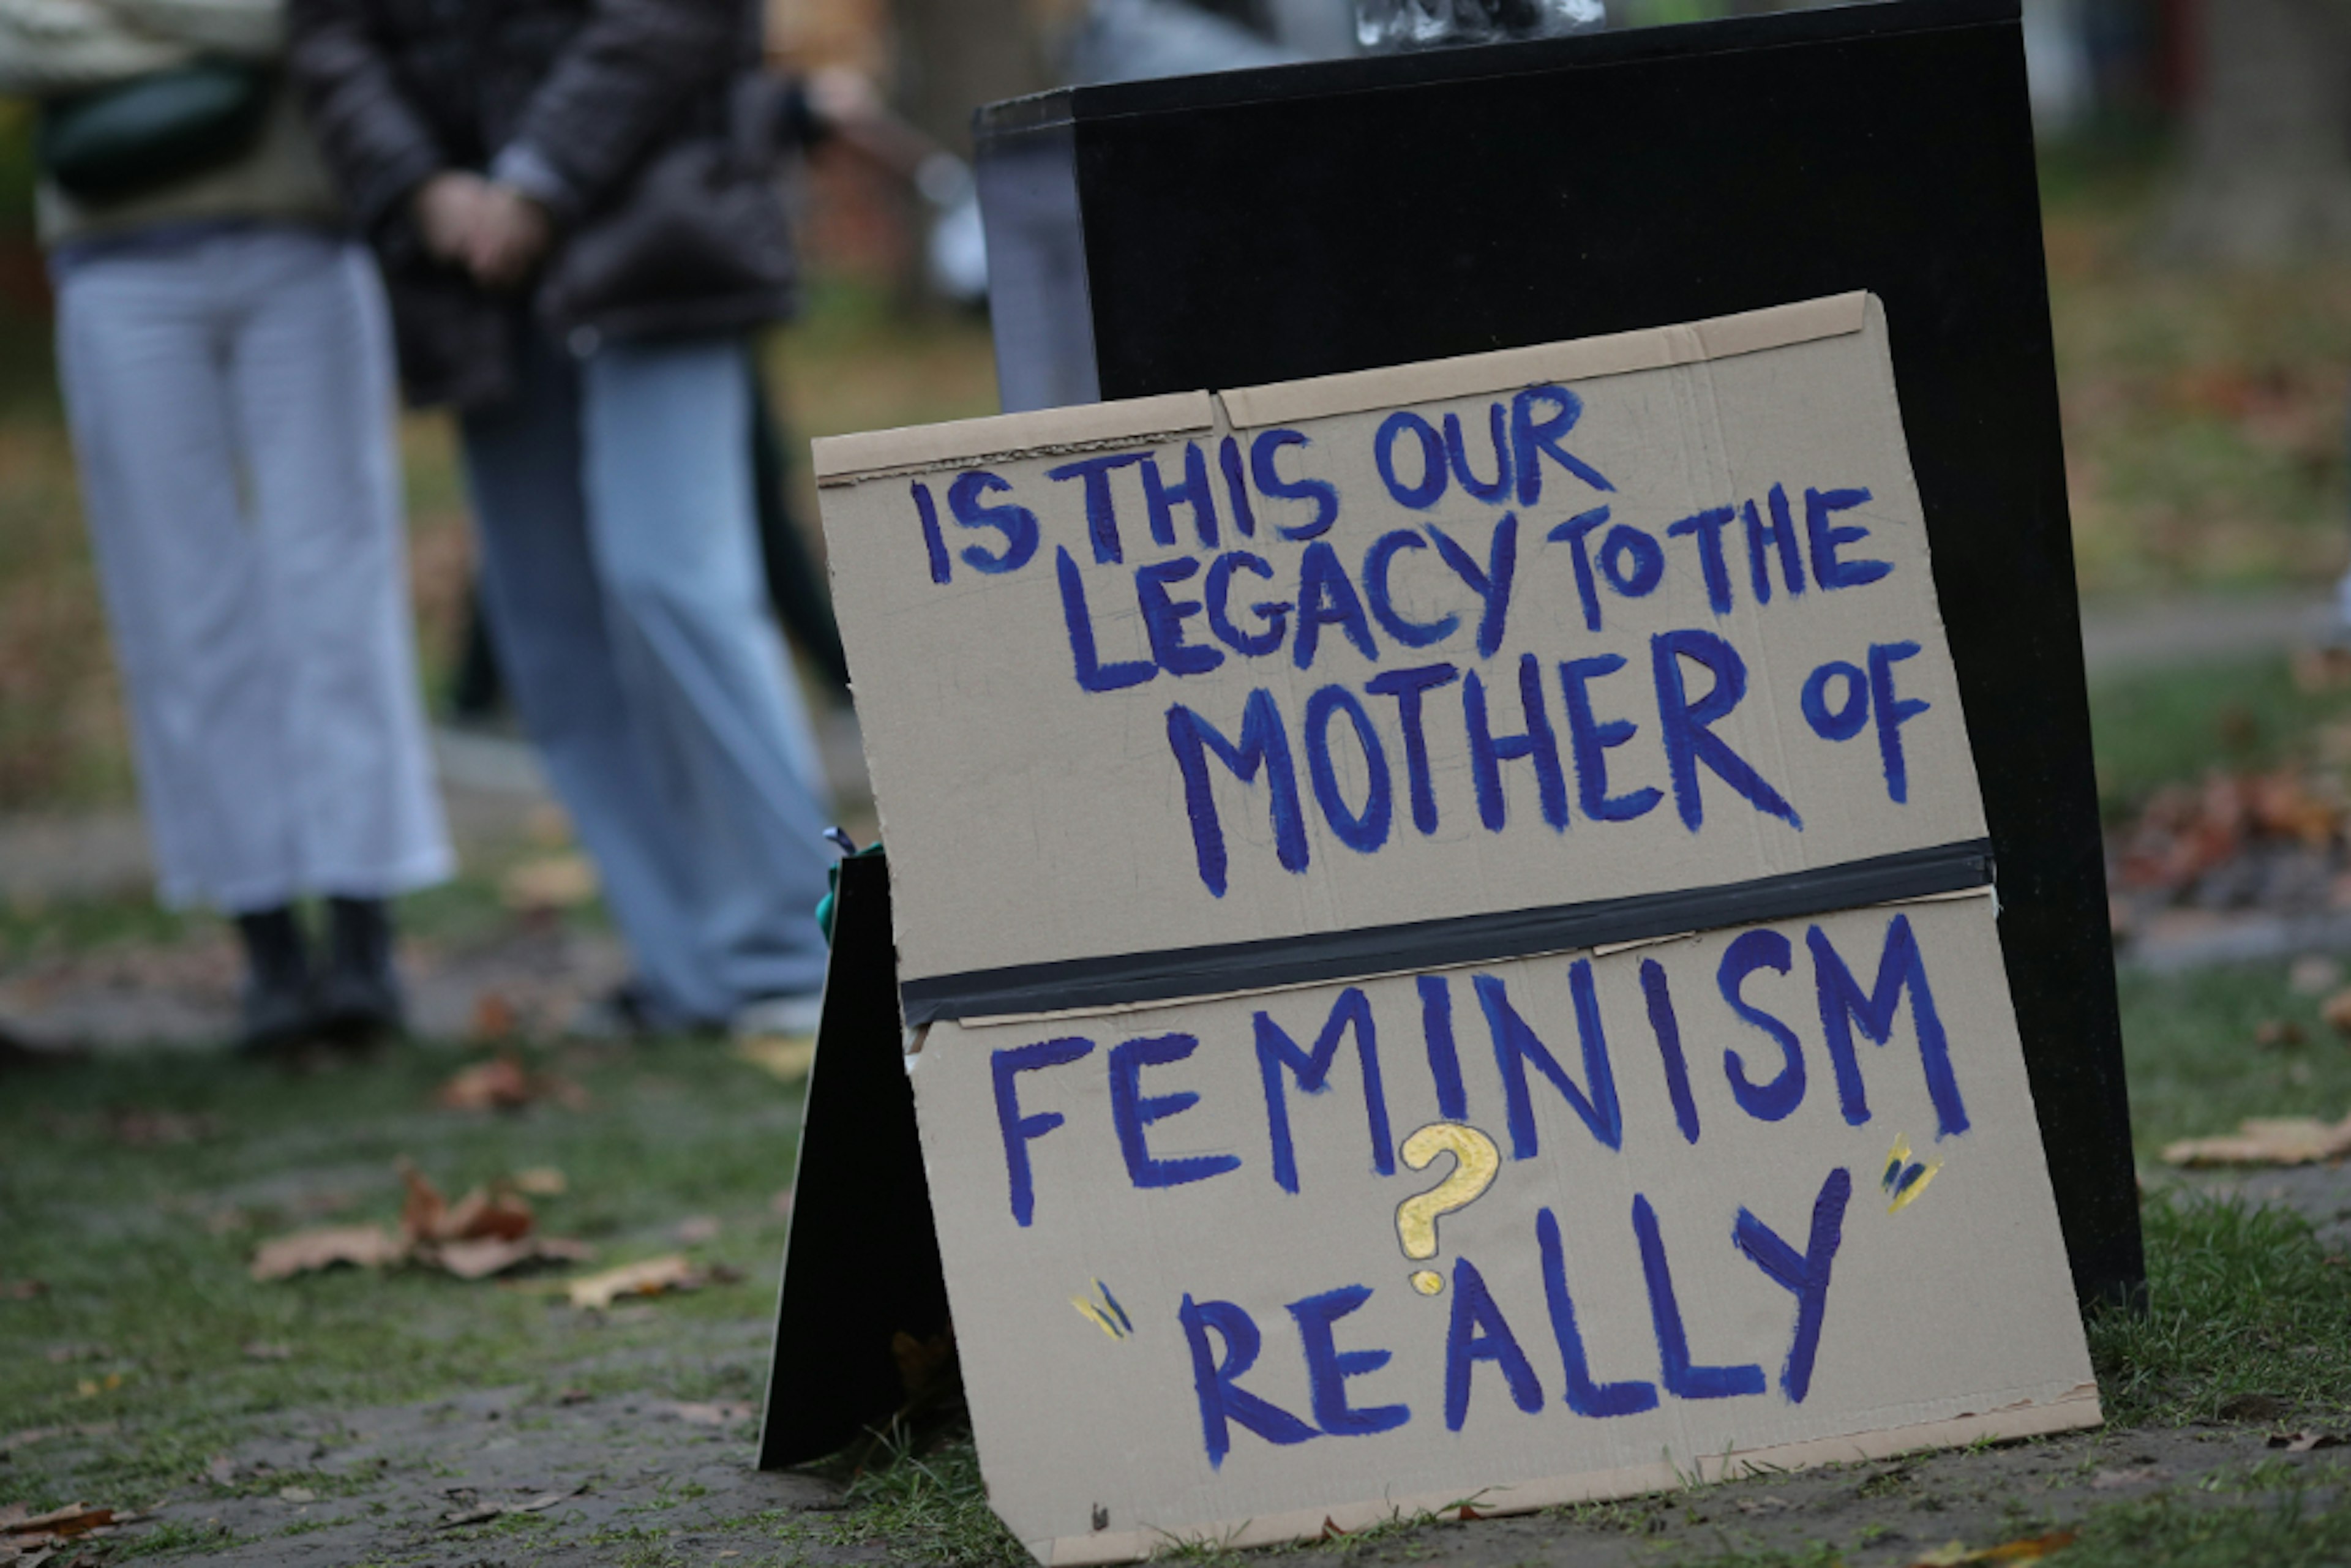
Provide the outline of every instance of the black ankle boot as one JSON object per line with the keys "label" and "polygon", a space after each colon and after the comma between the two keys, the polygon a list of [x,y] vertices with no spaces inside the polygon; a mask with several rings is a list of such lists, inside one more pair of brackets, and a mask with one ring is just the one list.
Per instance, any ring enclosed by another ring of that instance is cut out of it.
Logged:
{"label": "black ankle boot", "polygon": [[310,967],[302,931],[290,906],[284,905],[235,917],[247,961],[247,975],[241,1000],[242,1024],[240,1049],[249,1052],[269,1052],[297,1042],[313,1029]]}
{"label": "black ankle boot", "polygon": [[339,1037],[356,1040],[401,1032],[404,1024],[402,998],[393,966],[393,926],[388,904],[381,899],[329,899],[329,954],[327,967],[317,986],[317,1006],[321,1027]]}

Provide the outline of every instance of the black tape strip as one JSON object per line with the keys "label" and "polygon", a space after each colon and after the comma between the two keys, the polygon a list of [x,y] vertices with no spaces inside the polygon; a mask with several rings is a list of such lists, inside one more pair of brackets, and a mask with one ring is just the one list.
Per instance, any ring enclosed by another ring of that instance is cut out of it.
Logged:
{"label": "black tape strip", "polygon": [[1824,912],[1979,887],[1993,881],[1990,841],[1976,840],[1729,884],[1356,930],[1005,967],[909,980],[900,989],[908,1025],[1190,997],[1524,956],[1715,928],[1798,918]]}

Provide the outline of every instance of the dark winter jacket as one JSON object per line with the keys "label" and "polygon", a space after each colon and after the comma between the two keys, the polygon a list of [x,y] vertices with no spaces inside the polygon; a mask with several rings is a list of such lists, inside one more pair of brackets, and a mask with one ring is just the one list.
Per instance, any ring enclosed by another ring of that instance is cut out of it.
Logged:
{"label": "dark winter jacket", "polygon": [[777,150],[806,117],[798,99],[758,73],[758,10],[743,0],[289,0],[290,64],[327,162],[381,256],[392,297],[403,378],[413,401],[476,406],[498,401],[512,389],[517,333],[527,329],[511,299],[488,294],[425,252],[411,214],[411,197],[429,176],[448,169],[487,171],[521,187],[553,213],[558,236],[529,292],[540,326],[579,353],[605,339],[741,329],[789,312],[794,268],[776,168]]}

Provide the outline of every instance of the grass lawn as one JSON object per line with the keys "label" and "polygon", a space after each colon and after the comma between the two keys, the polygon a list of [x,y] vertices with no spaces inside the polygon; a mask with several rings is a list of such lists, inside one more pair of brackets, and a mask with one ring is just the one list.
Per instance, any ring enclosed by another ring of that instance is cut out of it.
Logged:
{"label": "grass lawn", "polygon": [[[538,1051],[532,1064],[578,1081],[589,1103],[500,1115],[436,1109],[433,1090],[470,1056],[428,1046],[328,1065],[306,1075],[200,1054],[113,1057],[27,1072],[0,1068],[0,1506],[91,1500],[136,1507],[172,1492],[348,1494],[347,1474],[281,1469],[258,1480],[207,1481],[215,1457],[301,1412],[376,1410],[515,1388],[524,1407],[649,1391],[674,1401],[758,1401],[798,1113],[797,1091],[716,1046],[674,1041],[631,1050]],[[2351,267],[2283,278],[2191,279],[2147,270],[2133,244],[2159,195],[2146,168],[2058,164],[2049,173],[2053,283],[2084,582],[2098,592],[2318,579],[2341,568],[2343,362],[2351,357]],[[2301,1218],[2244,1205],[2159,1196],[2146,1206],[2149,1310],[2091,1325],[2102,1395],[2118,1427],[2177,1436],[2244,1394],[2272,1396],[2291,1423],[2341,1429],[2351,1420],[2351,1267]],[[67,809],[125,799],[119,709],[54,409],[31,394],[0,407],[0,810]],[[2273,967],[2121,981],[2136,1145],[2143,1163],[2172,1137],[2227,1130],[2243,1116],[2351,1112],[2351,1052]],[[721,1283],[608,1314],[577,1312],[545,1281],[465,1284],[426,1273],[345,1271],[264,1285],[246,1272],[256,1242],[303,1224],[391,1219],[404,1155],[450,1193],[529,1167],[561,1170],[564,1191],[535,1200],[543,1230],[591,1242],[608,1265],[684,1249]],[[994,404],[983,326],[957,319],[906,325],[869,291],[838,286],[775,349],[786,413],[799,435],[986,412]],[[2256,1462],[2081,1510],[2062,1565],[2351,1562],[2351,1521],[2329,1469]],[[2102,804],[2112,821],[2162,783],[2293,755],[2351,702],[2300,693],[2273,662],[2119,682],[2094,694]],[[851,1480],[847,1511],[759,1524],[775,1563],[875,1558],[980,1568],[1025,1561],[987,1513],[968,1439],[948,1431],[886,1454]],[[1543,1525],[1630,1537],[1643,1560],[1748,1568],[1888,1559],[1874,1521],[1821,1545],[1756,1545],[1719,1526],[1736,1512],[1699,1488],[1687,1495],[1562,1511]],[[427,681],[437,685],[453,643],[465,566],[462,495],[447,425],[426,418],[404,431]],[[217,928],[129,902],[0,907],[0,968],[57,946],[168,946]],[[2008,1466],[1970,1485],[2018,1536],[2049,1523],[2028,1446],[1949,1462]],[[410,903],[408,930],[461,940],[507,917],[480,878]],[[1436,1532],[1404,1525],[1299,1552],[1368,1562],[1433,1556]],[[176,1523],[113,1546],[113,1558],[223,1552],[224,1534]],[[666,1568],[687,1562],[651,1519],[595,1560]],[[1442,1538],[1489,1568],[1512,1568],[1500,1525]],[[484,1527],[459,1559],[528,1541],[528,1521]],[[2311,1043],[2292,1051],[2256,1048],[2258,1028],[2292,1019]],[[1897,1461],[1860,1484],[1897,1492],[1911,1472]]]}

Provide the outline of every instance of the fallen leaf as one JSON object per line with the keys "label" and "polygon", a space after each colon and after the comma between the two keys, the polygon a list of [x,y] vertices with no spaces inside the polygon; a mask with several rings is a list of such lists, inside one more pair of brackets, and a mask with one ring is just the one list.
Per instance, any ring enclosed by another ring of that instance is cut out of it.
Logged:
{"label": "fallen leaf", "polygon": [[533,1262],[570,1263],[592,1260],[594,1249],[576,1240],[556,1237],[535,1236],[511,1239],[493,1238],[435,1244],[432,1249],[434,1261],[445,1271],[457,1278],[469,1281],[488,1278]]}
{"label": "fallen leaf", "polygon": [[[118,1430],[119,1423],[104,1422],[51,1426],[24,1429],[0,1437],[0,1455],[63,1437],[95,1437],[110,1435]],[[21,1510],[24,1505],[12,1505]]]}
{"label": "fallen leaf", "polygon": [[2272,1435],[2268,1440],[2267,1447],[2294,1453],[2307,1452],[2346,1446],[2347,1439],[2341,1435],[2307,1430],[2291,1434],[2281,1433]]}
{"label": "fallen leaf", "polygon": [[2344,989],[2330,996],[2321,1005],[2320,1009],[2322,1019],[2339,1033],[2351,1035],[2351,989]]}
{"label": "fallen leaf", "polygon": [[528,1168],[515,1173],[511,1182],[517,1190],[532,1197],[549,1197],[563,1195],[568,1189],[568,1181],[562,1171],[550,1166]]}
{"label": "fallen leaf", "polygon": [[681,1220],[673,1229],[673,1238],[679,1245],[689,1246],[704,1244],[713,1240],[719,1235],[721,1228],[719,1220],[712,1216],[695,1216]]}
{"label": "fallen leaf", "polygon": [[459,1510],[444,1515],[439,1523],[444,1529],[489,1521],[504,1516],[524,1514],[543,1511],[587,1490],[584,1486],[569,1492],[550,1491],[518,1503],[484,1505]]}
{"label": "fallen leaf", "polygon": [[312,1228],[265,1242],[256,1249],[249,1270],[254,1281],[266,1282],[340,1265],[378,1268],[402,1262],[409,1256],[410,1247],[380,1225]]}
{"label": "fallen leaf", "polygon": [[585,1090],[572,1081],[555,1074],[530,1072],[513,1052],[502,1052],[490,1061],[464,1069],[444,1083],[435,1094],[435,1103],[445,1109],[463,1111],[519,1111],[542,1099],[550,1099],[570,1110],[584,1109],[590,1102]]}
{"label": "fallen leaf", "polygon": [[2015,1540],[1992,1547],[1971,1551],[1957,1542],[1913,1560],[1908,1568],[1970,1568],[1973,1565],[2006,1563],[2036,1561],[2069,1547],[2076,1538],[2074,1531],[2061,1530],[2040,1536]]}
{"label": "fallen leaf", "polygon": [[214,1485],[225,1487],[235,1485],[243,1472],[227,1452],[214,1454],[206,1465],[205,1476]]}
{"label": "fallen leaf", "polygon": [[2335,958],[2320,955],[2306,955],[2294,961],[2288,972],[2288,988],[2294,994],[2306,996],[2332,994],[2343,984],[2343,967]]}
{"label": "fallen leaf", "polygon": [[569,1387],[559,1392],[556,1402],[560,1406],[569,1406],[591,1401],[595,1396],[590,1389],[578,1387]]}
{"label": "fallen leaf", "polygon": [[512,867],[500,879],[500,896],[508,908],[525,914],[554,911],[575,907],[595,898],[599,886],[592,865],[585,856],[572,852],[535,858]]}
{"label": "fallen leaf", "polygon": [[956,1352],[951,1331],[922,1340],[902,1329],[893,1333],[891,1349],[904,1391],[910,1400],[917,1399],[935,1387],[955,1364]]}
{"label": "fallen leaf", "polygon": [[2292,1407],[2288,1401],[2279,1396],[2259,1393],[2236,1396],[2221,1403],[2216,1414],[2221,1421],[2254,1424],[2277,1422],[2289,1415]]}
{"label": "fallen leaf", "polygon": [[258,1362],[275,1362],[290,1360],[294,1353],[291,1346],[277,1343],[255,1341],[247,1343],[241,1347],[241,1353],[246,1360]]}
{"label": "fallen leaf", "polygon": [[2311,1117],[2247,1119],[2238,1134],[2177,1141],[2164,1147],[2161,1156],[2167,1164],[2191,1166],[2235,1165],[2294,1166],[2339,1159],[2351,1153],[2351,1116],[2339,1123],[2325,1123]]}
{"label": "fallen leaf", "polygon": [[737,1057],[787,1083],[796,1083],[809,1076],[817,1045],[813,1037],[805,1036],[758,1035],[741,1040],[735,1050]]}
{"label": "fallen leaf", "polygon": [[0,1280],[0,1300],[29,1301],[45,1293],[48,1291],[46,1283],[38,1280],[29,1279],[11,1281]]}
{"label": "fallen leaf", "polygon": [[2270,1019],[2258,1025],[2255,1033],[2256,1044],[2268,1049],[2288,1049],[2299,1047],[2305,1043],[2305,1036],[2298,1024],[2289,1019]]}
{"label": "fallen leaf", "polygon": [[517,1033],[518,1021],[514,1007],[503,994],[496,991],[484,991],[476,997],[468,1030],[470,1039],[485,1041],[496,1041],[510,1039]]}
{"label": "fallen leaf", "polygon": [[684,1402],[681,1401],[656,1407],[660,1412],[693,1425],[725,1427],[753,1418],[758,1413],[757,1408],[747,1402]]}
{"label": "fallen leaf", "polygon": [[310,1489],[300,1487],[287,1487],[280,1490],[277,1495],[282,1500],[297,1503],[308,1503],[317,1500],[317,1493]]}
{"label": "fallen leaf", "polygon": [[0,1521],[0,1534],[22,1536],[45,1536],[69,1538],[113,1524],[117,1511],[78,1503],[43,1514],[22,1517],[12,1521]]}
{"label": "fallen leaf", "polygon": [[2158,1466],[2141,1465],[2134,1467],[2116,1469],[2101,1469],[2093,1475],[2090,1484],[2093,1490],[2104,1490],[2155,1482],[2164,1479],[2165,1473]]}
{"label": "fallen leaf", "polygon": [[401,1219],[402,1232],[412,1243],[466,1241],[486,1239],[511,1240],[528,1235],[536,1223],[531,1209],[518,1195],[505,1187],[475,1188],[453,1206],[447,1203],[436,1186],[404,1157],[397,1167],[406,1187]]}
{"label": "fallen leaf", "polygon": [[571,1306],[583,1310],[603,1311],[622,1296],[646,1296],[699,1288],[705,1281],[683,1254],[669,1254],[635,1263],[619,1266],[570,1282],[567,1292]]}

